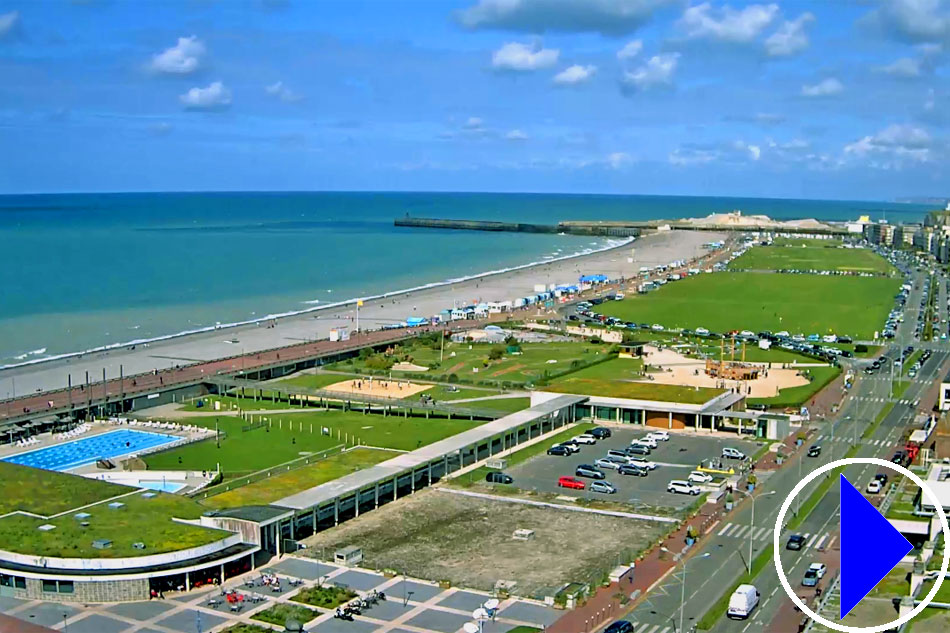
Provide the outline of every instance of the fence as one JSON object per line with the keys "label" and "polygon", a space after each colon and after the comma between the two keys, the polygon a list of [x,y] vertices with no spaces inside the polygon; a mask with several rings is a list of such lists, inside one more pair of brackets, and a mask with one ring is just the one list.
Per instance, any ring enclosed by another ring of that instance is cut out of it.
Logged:
{"label": "fence", "polygon": [[344,443],[333,447],[274,466],[227,482],[198,491],[190,496],[196,499],[203,499],[263,480],[275,475],[292,471],[323,460],[333,455],[344,452],[346,448]]}

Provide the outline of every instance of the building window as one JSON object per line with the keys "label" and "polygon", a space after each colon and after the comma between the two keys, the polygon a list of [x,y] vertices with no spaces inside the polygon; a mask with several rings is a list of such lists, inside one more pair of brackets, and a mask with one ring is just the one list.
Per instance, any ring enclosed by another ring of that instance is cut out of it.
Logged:
{"label": "building window", "polygon": [[74,585],[73,581],[60,581],[43,579],[42,584],[42,588],[44,592],[51,593],[55,593],[70,594],[74,593]]}
{"label": "building window", "polygon": [[17,576],[13,576],[4,574],[0,574],[0,586],[9,587],[17,589],[25,589],[26,585],[25,578]]}

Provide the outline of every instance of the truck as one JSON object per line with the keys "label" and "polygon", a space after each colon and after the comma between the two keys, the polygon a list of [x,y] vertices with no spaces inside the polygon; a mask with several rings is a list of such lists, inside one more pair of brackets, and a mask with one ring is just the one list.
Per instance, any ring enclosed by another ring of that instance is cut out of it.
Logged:
{"label": "truck", "polygon": [[747,619],[752,613],[759,603],[760,593],[754,585],[748,584],[741,584],[730,597],[727,613],[727,617],[731,619]]}

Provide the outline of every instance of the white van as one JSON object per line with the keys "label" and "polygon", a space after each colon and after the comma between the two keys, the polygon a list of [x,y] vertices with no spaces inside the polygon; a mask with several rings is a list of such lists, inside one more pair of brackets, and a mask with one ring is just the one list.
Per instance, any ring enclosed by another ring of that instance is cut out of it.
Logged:
{"label": "white van", "polygon": [[727,613],[727,617],[734,619],[747,619],[758,604],[760,596],[759,592],[754,585],[748,584],[744,584],[739,586],[730,598]]}
{"label": "white van", "polygon": [[721,453],[722,458],[731,459],[746,460],[746,455],[742,452],[737,449],[730,447],[723,447]]}

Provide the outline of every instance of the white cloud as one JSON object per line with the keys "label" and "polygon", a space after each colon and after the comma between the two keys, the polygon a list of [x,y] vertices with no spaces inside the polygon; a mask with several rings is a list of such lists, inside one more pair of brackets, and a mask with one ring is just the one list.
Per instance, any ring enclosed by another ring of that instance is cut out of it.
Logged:
{"label": "white cloud", "polygon": [[668,161],[672,164],[678,166],[689,166],[706,164],[716,162],[727,164],[741,164],[758,161],[762,155],[762,151],[759,145],[747,143],[741,139],[730,142],[708,143],[687,143],[677,148],[669,154]]}
{"label": "white cloud", "polygon": [[731,42],[750,42],[759,36],[773,21],[780,12],[777,4],[762,5],[758,4],[749,5],[739,11],[727,5],[716,9],[709,2],[687,8],[677,25],[685,31],[688,39],[712,39]]}
{"label": "white cloud", "polygon": [[672,86],[672,79],[678,65],[680,53],[663,53],[652,57],[644,64],[633,70],[624,73],[623,83],[638,90],[645,90],[657,86]]}
{"label": "white cloud", "polygon": [[557,63],[559,56],[559,49],[544,49],[537,43],[531,45],[515,42],[505,44],[492,55],[492,67],[498,70],[516,71],[525,72],[551,67]]}
{"label": "white cloud", "polygon": [[866,136],[845,146],[844,153],[846,157],[864,160],[873,167],[883,169],[899,169],[908,163],[919,163],[930,162],[934,157],[934,142],[928,133],[922,128],[906,124],[896,124],[887,127],[876,134]]}
{"label": "white cloud", "polygon": [[606,164],[612,169],[619,169],[633,162],[633,157],[629,154],[625,152],[612,152],[606,156]]}
{"label": "white cloud", "polygon": [[880,7],[868,14],[867,21],[900,40],[914,42],[933,42],[950,41],[950,0],[883,0]]}
{"label": "white cloud", "polygon": [[230,106],[232,102],[232,96],[230,91],[220,80],[212,83],[205,88],[195,87],[179,97],[180,101],[187,109],[198,110],[217,110],[224,109]]}
{"label": "white cloud", "polygon": [[613,36],[623,35],[634,32],[649,20],[658,8],[678,4],[682,0],[478,0],[474,5],[455,14],[457,21],[465,27],[473,29],[491,29],[530,33],[541,33],[547,31],[576,32],[596,32]]}
{"label": "white cloud", "polygon": [[265,92],[270,95],[274,96],[285,102],[290,103],[301,101],[302,97],[284,85],[282,81],[278,81],[265,87]]}
{"label": "white cloud", "polygon": [[203,44],[196,36],[178,38],[177,44],[153,56],[150,67],[155,72],[174,74],[189,74],[194,72],[199,68],[201,59],[205,52],[205,48]]}
{"label": "white cloud", "polygon": [[558,84],[567,85],[572,85],[582,83],[588,81],[595,73],[597,69],[596,66],[590,65],[583,66],[581,65],[573,65],[566,68],[554,76],[553,81]]}
{"label": "white cloud", "polygon": [[922,73],[922,66],[920,60],[905,57],[898,59],[892,63],[878,68],[877,70],[886,74],[898,77],[907,78],[919,77]]}
{"label": "white cloud", "polygon": [[483,129],[483,120],[479,117],[475,117],[473,116],[468,118],[465,122],[462,127],[467,130],[479,130]]}
{"label": "white cloud", "polygon": [[793,21],[786,21],[770,36],[765,41],[765,47],[768,55],[774,57],[782,57],[791,56],[803,51],[809,46],[809,40],[805,28],[807,24],[816,20],[813,14],[807,12],[802,14]]}
{"label": "white cloud", "polygon": [[643,44],[642,40],[633,40],[624,45],[617,53],[616,55],[619,60],[628,60],[637,57],[643,48]]}
{"label": "white cloud", "polygon": [[843,85],[837,78],[828,78],[816,84],[803,85],[801,91],[802,95],[808,97],[823,97],[836,95],[841,93],[844,89]]}
{"label": "white cloud", "polygon": [[529,138],[527,134],[523,131],[519,129],[513,129],[506,133],[505,138],[512,141],[523,141]]}
{"label": "white cloud", "polygon": [[19,21],[19,11],[11,11],[11,12],[0,14],[0,38],[2,38],[13,32]]}

